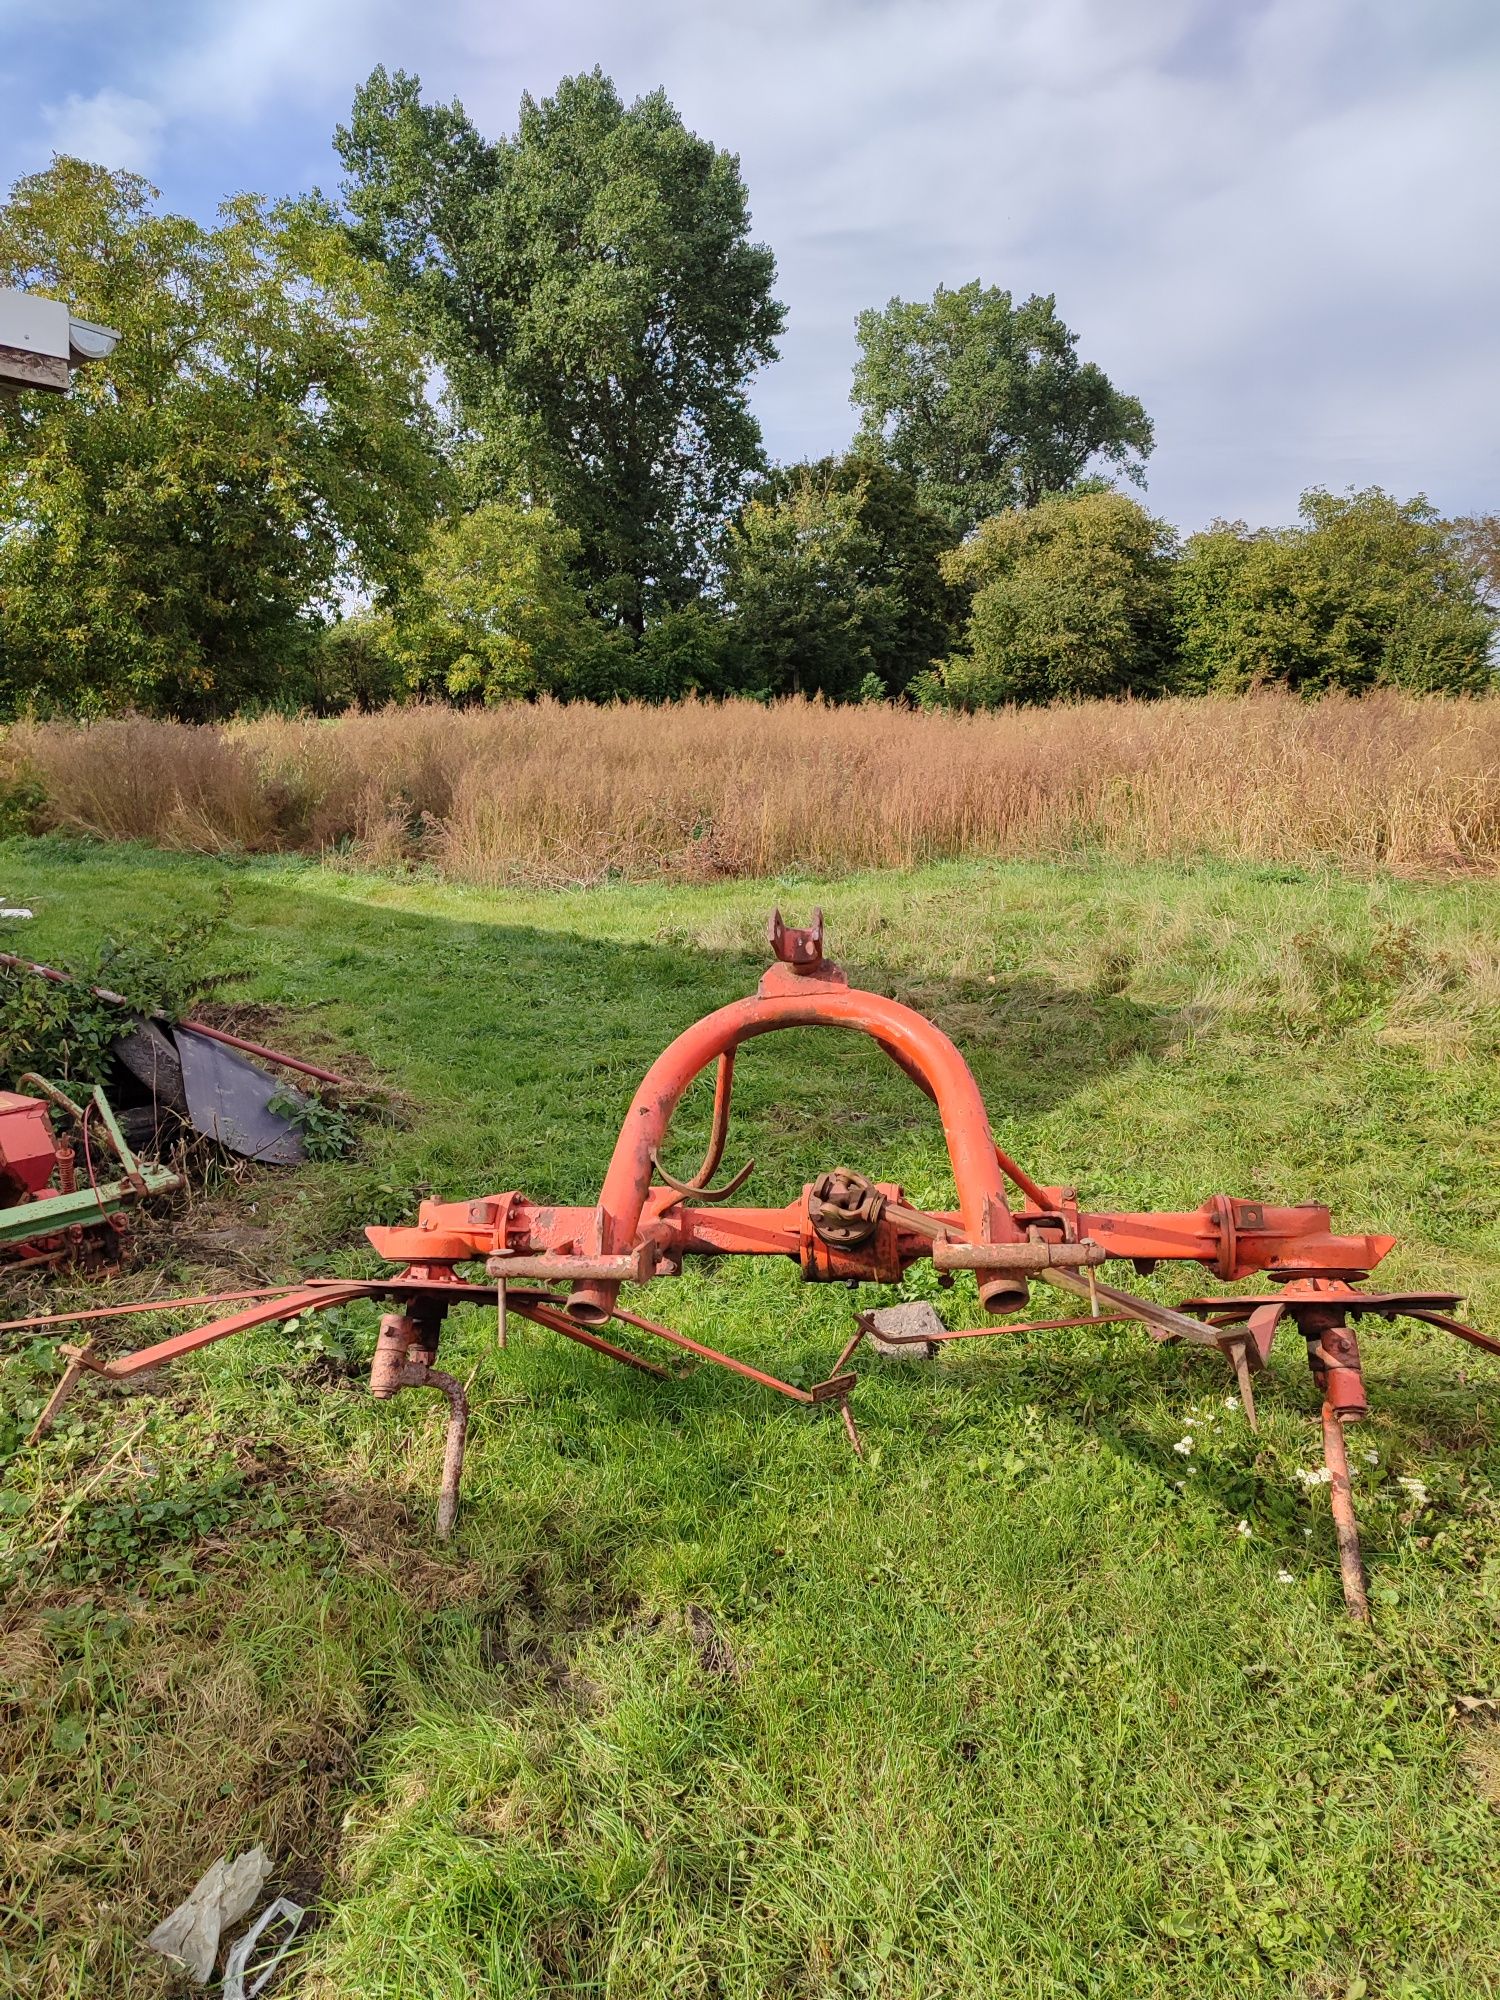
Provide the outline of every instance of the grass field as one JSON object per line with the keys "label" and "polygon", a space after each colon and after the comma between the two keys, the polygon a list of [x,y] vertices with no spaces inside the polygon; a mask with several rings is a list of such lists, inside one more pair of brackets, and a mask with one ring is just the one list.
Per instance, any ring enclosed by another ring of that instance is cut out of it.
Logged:
{"label": "grass field", "polygon": [[1094,701],[973,715],[916,712],[888,703],[838,707],[807,699],[608,705],[507,702],[487,710],[423,704],[326,719],[274,715],[210,726],[125,717],[94,722],[0,725],[0,833],[60,831],[189,851],[337,853],[366,867],[410,863],[469,887],[570,886],[618,879],[700,882],[780,873],[916,866],[960,858],[1027,859],[1090,852],[1125,860],[1218,858],[1417,872],[1500,869],[1500,696],[1442,698],[1387,691],[1310,699],[1274,687],[1243,696]]}
{"label": "grass field", "polygon": [[[650,1383],[527,1327],[497,1354],[491,1314],[460,1312],[449,1339],[476,1401],[463,1515],[451,1548],[431,1539],[441,1423],[419,1397],[374,1406],[360,1384],[375,1314],[352,1308],[331,1323],[226,1342],[134,1396],[85,1395],[39,1453],[15,1448],[57,1367],[51,1344],[6,1335],[0,1401],[7,1562],[0,1989],[40,2000],[156,1995],[170,1985],[137,1943],[216,1855],[265,1840],[281,1887],[314,1899],[321,1919],[284,1991],[311,2000],[469,2000],[469,1995],[934,2000],[1069,1996],[1457,2000],[1500,1991],[1500,1467],[1500,1366],[1415,1324],[1363,1336],[1373,1418],[1351,1437],[1377,1623],[1368,1633],[1344,1621],[1319,1465],[1315,1398],[1296,1339],[1285,1338],[1252,1436],[1221,1366],[1120,1329],[961,1345],[933,1364],[860,1363],[861,1464],[838,1426],[714,1372]],[[480,892],[281,860],[230,862],[50,841],[0,843],[0,886],[38,911],[22,947],[58,959],[231,897],[217,952],[284,1043],[368,1064],[410,1097],[403,1119],[365,1124],[357,1159],[223,1186],[141,1244],[145,1266],[106,1293],[372,1267],[358,1226],[409,1214],[424,1190],[592,1197],[638,1074],[678,1026],[754,985],[766,908],[826,906],[831,949],[853,976],[931,1012],[969,1054],[1007,1149],[1104,1206],[1193,1205],[1212,1192],[1330,1200],[1339,1223],[1401,1235],[1383,1277],[1467,1291],[1474,1318],[1500,1325],[1500,884],[1404,882],[1226,863],[959,864],[840,880]],[[848,1038],[801,1034],[745,1050],[729,1159],[758,1158],[750,1198],[779,1202],[821,1168],[847,1161],[933,1201],[952,1194],[931,1106]],[[851,1297],[776,1267],[725,1264],[652,1291],[654,1309],[686,1330],[811,1380],[848,1331]],[[673,1156],[697,1159],[707,1094],[685,1108]],[[1141,1281],[1166,1299],[1196,1288],[1191,1272]],[[976,1323],[965,1280],[944,1307]]]}

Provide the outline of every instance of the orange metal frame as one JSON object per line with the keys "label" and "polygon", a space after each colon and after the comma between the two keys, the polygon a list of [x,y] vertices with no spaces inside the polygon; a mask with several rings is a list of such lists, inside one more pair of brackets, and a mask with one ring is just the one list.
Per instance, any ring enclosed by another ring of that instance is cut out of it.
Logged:
{"label": "orange metal frame", "polygon": [[[466,1409],[456,1385],[432,1366],[446,1309],[464,1300],[499,1301],[501,1342],[512,1311],[634,1368],[666,1372],[598,1331],[616,1324],[722,1366],[804,1403],[836,1403],[855,1448],[859,1442],[848,1399],[858,1377],[840,1371],[862,1338],[879,1330],[866,1314],[825,1382],[803,1390],[621,1306],[620,1287],[674,1276],[691,1256],[770,1255],[795,1260],[808,1280],[891,1283],[922,1258],[945,1276],[972,1270],[985,1312],[999,1319],[1025,1306],[1035,1277],[1089,1301],[1085,1318],[1000,1323],[991,1332],[1037,1331],[1121,1318],[1143,1322],[1154,1337],[1216,1347],[1231,1361],[1253,1423],[1252,1373],[1264,1365],[1277,1324],[1288,1318],[1307,1339],[1313,1375],[1325,1392],[1324,1427],[1347,1602],[1355,1616],[1368,1615],[1347,1480],[1339,1481],[1343,1424],[1365,1413],[1358,1349],[1347,1319],[1361,1315],[1421,1317],[1499,1355],[1500,1342],[1444,1315],[1458,1301],[1449,1295],[1368,1293],[1359,1287],[1394,1244],[1391,1236],[1334,1233],[1328,1209],[1314,1202],[1282,1207],[1216,1194],[1189,1212],[1118,1212],[1082,1210],[1072,1188],[1037,1183],[996,1145],[979,1087],[957,1047],[933,1022],[889,998],[850,987],[840,969],[823,959],[821,911],[806,930],[771,919],[772,962],[755,994],[718,1010],[681,1033],[648,1069],[629,1107],[594,1206],[542,1205],[515,1191],[453,1202],[424,1201],[412,1226],[367,1228],[369,1244],[400,1270],[385,1279],[315,1281],[134,1353],[103,1360],[90,1345],[68,1350],[68,1368],[36,1430],[40,1436],[84,1372],[125,1377],[242,1330],[359,1298],[381,1298],[397,1308],[383,1320],[375,1393],[424,1384],[444,1389],[453,1408],[441,1520],[453,1519]],[[800,1026],[836,1028],[868,1035],[937,1105],[957,1193],[955,1211],[912,1208],[900,1188],[837,1169],[781,1208],[724,1206],[750,1169],[717,1190],[708,1186],[725,1150],[736,1051],[751,1038]],[[1096,1266],[1119,1259],[1146,1273],[1163,1261],[1194,1261],[1225,1282],[1266,1272],[1280,1289],[1268,1298],[1200,1300],[1175,1310],[1098,1281]],[[673,1115],[695,1078],[717,1063],[712,1139],[699,1173],[683,1182],[660,1162]],[[483,1262],[487,1284],[460,1269]],[[936,1340],[975,1336],[938,1329]]]}

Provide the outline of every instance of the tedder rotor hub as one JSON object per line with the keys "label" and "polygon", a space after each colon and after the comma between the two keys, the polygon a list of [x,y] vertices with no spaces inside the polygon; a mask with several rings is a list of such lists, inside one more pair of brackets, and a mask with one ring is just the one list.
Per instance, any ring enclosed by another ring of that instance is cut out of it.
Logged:
{"label": "tedder rotor hub", "polygon": [[[836,1405],[850,1443],[861,1448],[849,1401],[858,1377],[845,1367],[866,1337],[884,1354],[935,1353],[946,1341],[1135,1321],[1156,1338],[1217,1350],[1234,1367],[1248,1421],[1255,1422],[1252,1376],[1264,1366],[1283,1317],[1302,1332],[1323,1405],[1323,1429],[1346,1600],[1353,1616],[1368,1616],[1342,1429],[1367,1411],[1359,1351],[1349,1320],[1364,1314],[1422,1319],[1498,1355],[1500,1342],[1449,1315],[1459,1301],[1446,1294],[1380,1294],[1361,1283],[1394,1245],[1391,1236],[1334,1233],[1328,1209],[1315,1201],[1280,1207],[1215,1193],[1190,1212],[1084,1210],[1071,1186],[1038,1183],[997,1145],[977,1083],[955,1044],[929,1020],[885,996],[856,989],[824,955],[821,911],[805,929],[785,925],[777,911],[769,927],[773,960],[754,993],[689,1026],[652,1064],[631,1102],[594,1204],[540,1204],[516,1190],[454,1201],[423,1201],[413,1225],[367,1228],[370,1245],[396,1268],[384,1279],[325,1279],[260,1295],[242,1310],[136,1352],[102,1359],[91,1345],[63,1350],[69,1363],[33,1436],[41,1436],[84,1372],[125,1378],[243,1329],[363,1298],[386,1303],[370,1379],[377,1398],[422,1385],[440,1390],[450,1406],[438,1531],[446,1535],[455,1514],[467,1412],[463,1388],[435,1366],[445,1312],[462,1301],[496,1304],[500,1346],[515,1315],[611,1359],[656,1376],[669,1371],[636,1349],[641,1336],[744,1377],[805,1406]],[[935,1103],[957,1197],[953,1209],[911,1205],[901,1188],[838,1165],[779,1208],[730,1205],[754,1162],[714,1187],[728,1137],[735,1057],[745,1042],[774,1031],[814,1026],[866,1035]],[[1086,1314],[949,1330],[929,1309],[913,1331],[908,1307],[857,1315],[854,1332],[822,1381],[804,1388],[680,1333],[621,1301],[622,1288],[672,1279],[692,1256],[776,1256],[796,1261],[808,1280],[891,1283],[925,1259],[945,1282],[972,1271],[983,1310],[993,1321],[1026,1307],[1033,1279],[1088,1302]],[[1164,1262],[1194,1262],[1226,1283],[1266,1273],[1277,1289],[1254,1296],[1224,1294],[1171,1307],[1102,1281],[1097,1267],[1113,1260],[1147,1273]],[[712,1134],[700,1168],[681,1178],[662,1162],[672,1117],[690,1084],[711,1065],[716,1069]],[[44,1318],[107,1318],[163,1303]]]}

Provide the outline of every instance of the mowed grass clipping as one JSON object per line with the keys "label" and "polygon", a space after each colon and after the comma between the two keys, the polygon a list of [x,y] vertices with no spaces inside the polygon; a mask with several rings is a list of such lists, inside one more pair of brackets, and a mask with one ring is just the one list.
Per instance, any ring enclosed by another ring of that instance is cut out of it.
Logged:
{"label": "mowed grass clipping", "polygon": [[[1415,1324],[1362,1334],[1373,1418],[1350,1436],[1378,1623],[1365,1633],[1344,1621],[1318,1456],[1316,1401],[1297,1340],[1285,1337],[1250,1434],[1224,1367],[1120,1328],[960,1345],[932,1365],[859,1361],[863,1464],[830,1421],[713,1371],[651,1383],[525,1327],[497,1354],[492,1313],[456,1314],[443,1348],[476,1404],[464,1508],[451,1549],[431,1538],[442,1424],[435,1397],[372,1405],[362,1385],[374,1311],[228,1341],[132,1396],[84,1394],[42,1452],[13,1449],[59,1366],[51,1344],[8,1337],[0,1404],[11,1423],[0,1516],[10,1542],[0,1979],[43,1998],[167,1992],[138,1941],[218,1854],[264,1839],[284,1887],[320,1916],[284,1990],[308,2000],[468,2000],[468,1996],[1142,1996],[1472,1997],[1500,1992],[1500,1640],[1499,1365]],[[49,1295],[90,1303],[226,1272],[202,1241],[233,1222],[242,1279],[373,1268],[359,1224],[409,1214],[424,1191],[592,1198],[638,1075],[672,1033],[758,978],[766,907],[827,909],[830,948],[854,977],[928,1010],[965,1048],[1008,1148],[1101,1206],[1193,1206],[1211,1192],[1332,1202],[1338,1223],[1401,1236],[1383,1278],[1468,1292],[1474,1317],[1500,1326],[1500,891],[1226,865],[967,865],[842,880],[490,894],[280,861],[230,864],[42,841],[0,847],[6,892],[38,910],[26,947],[51,960],[232,896],[220,954],[281,1041],[329,1056],[354,1051],[410,1095],[405,1120],[366,1125],[361,1158],[228,1188],[151,1240],[151,1272]],[[744,1050],[728,1164],[758,1158],[747,1200],[782,1201],[821,1168],[847,1162],[936,1202],[952,1194],[932,1107],[857,1039],[809,1031]],[[792,1267],[724,1260],[649,1291],[660,1317],[804,1382],[823,1374],[865,1292],[802,1286]],[[707,1088],[685,1106],[670,1158],[696,1161],[709,1117]],[[1140,1282],[1171,1299],[1211,1282],[1184,1270]],[[978,1323],[970,1286],[939,1296],[953,1323]]]}
{"label": "mowed grass clipping", "polygon": [[594,882],[614,877],[700,881],[773,873],[900,867],[979,855],[1010,859],[1087,851],[1129,859],[1197,856],[1422,870],[1495,867],[1500,860],[1500,699],[1330,695],[1316,701],[1268,690],[1246,697],[1101,702],[973,716],[797,701],[598,706],[512,703],[489,711],[421,705],[327,721],[274,717],[219,726],[123,719],[87,724],[16,725],[0,735],[0,828],[57,829],[197,851],[337,851],[365,866],[418,861],[450,880],[481,886]]}

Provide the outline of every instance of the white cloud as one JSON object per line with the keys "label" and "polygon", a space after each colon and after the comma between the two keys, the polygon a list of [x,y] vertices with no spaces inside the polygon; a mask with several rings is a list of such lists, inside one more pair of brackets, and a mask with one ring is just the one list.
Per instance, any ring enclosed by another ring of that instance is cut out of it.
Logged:
{"label": "white cloud", "polygon": [[[430,95],[460,95],[483,131],[511,129],[522,90],[545,94],[566,73],[601,63],[628,96],[663,84],[690,125],[742,156],[758,234],[775,247],[789,317],[781,364],[760,379],[753,399],[777,455],[838,449],[854,425],[847,399],[858,309],[976,277],[1025,292],[1053,291],[1084,352],[1145,401],[1158,426],[1149,500],[1188,527],[1221,513],[1285,520],[1304,485],[1380,481],[1460,511],[1500,501],[1500,432],[1490,421],[1495,327],[1500,324],[1500,12],[1487,0],[1146,0],[697,0],[461,0],[427,11],[377,0],[190,0],[110,64],[104,87],[48,113],[52,141],[137,166],[168,140],[196,187],[223,191],[213,163],[224,132],[264,188],[337,177],[326,138],[374,62],[418,70]],[[96,79],[83,32],[72,73]]]}
{"label": "white cloud", "polygon": [[164,123],[164,113],[153,102],[106,87],[87,97],[71,92],[61,104],[44,107],[43,117],[51,147],[58,152],[74,155],[113,169],[140,172],[149,170],[156,157]]}

